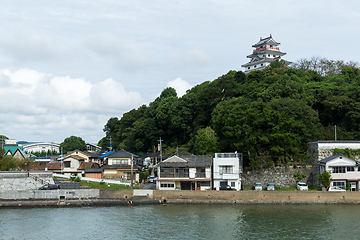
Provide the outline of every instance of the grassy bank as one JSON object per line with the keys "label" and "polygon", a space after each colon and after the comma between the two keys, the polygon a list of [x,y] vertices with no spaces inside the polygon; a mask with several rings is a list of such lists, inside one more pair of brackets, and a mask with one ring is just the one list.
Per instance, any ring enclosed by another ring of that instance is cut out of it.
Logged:
{"label": "grassy bank", "polygon": [[[131,187],[127,185],[112,184],[108,184],[104,182],[99,182],[85,181],[81,180],[80,183],[81,187],[90,187],[96,189],[131,189]],[[134,189],[140,189],[134,185],[133,188]]]}

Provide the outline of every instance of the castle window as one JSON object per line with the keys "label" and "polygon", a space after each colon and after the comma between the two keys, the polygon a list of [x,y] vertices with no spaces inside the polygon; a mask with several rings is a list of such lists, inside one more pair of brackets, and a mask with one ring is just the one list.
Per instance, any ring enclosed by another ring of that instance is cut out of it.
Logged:
{"label": "castle window", "polygon": [[263,64],[260,65],[263,66]]}
{"label": "castle window", "polygon": [[270,57],[270,55],[267,56]]}
{"label": "castle window", "polygon": [[250,67],[247,68],[250,69]]}
{"label": "castle window", "polygon": [[256,65],[253,67],[256,68]]}
{"label": "castle window", "polygon": [[276,55],[273,55],[273,57],[276,57]]}

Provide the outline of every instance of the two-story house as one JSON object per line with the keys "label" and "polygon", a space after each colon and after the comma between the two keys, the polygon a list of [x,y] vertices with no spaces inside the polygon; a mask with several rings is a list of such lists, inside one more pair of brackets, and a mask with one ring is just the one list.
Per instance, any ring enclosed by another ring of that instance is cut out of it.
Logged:
{"label": "two-story house", "polygon": [[[103,166],[103,178],[110,179],[120,179],[125,181],[127,180],[131,180],[131,179],[139,181],[139,170],[141,170],[141,167],[135,164],[135,158],[139,156],[133,154],[122,149],[123,150],[117,151],[107,156],[107,165]],[[131,177],[131,163],[132,159],[134,161],[133,164],[133,177]]]}
{"label": "two-story house", "polygon": [[334,155],[326,158],[319,161],[319,170],[320,174],[326,171],[332,172],[331,173],[332,182],[331,180],[331,186],[337,186],[346,189],[347,181],[350,185],[350,190],[353,191],[359,190],[360,186],[359,184],[360,176],[360,162],[339,154],[340,155]]}
{"label": "two-story house", "polygon": [[242,164],[242,160],[240,154],[235,152],[236,153],[215,153],[215,157],[213,160],[213,173],[214,189],[218,190],[222,187],[226,187],[227,185],[237,190],[241,190],[241,184]]}
{"label": "two-story house", "polygon": [[212,156],[199,156],[189,155],[180,157],[178,156],[174,156],[170,157],[163,161],[157,164],[157,175],[156,188],[160,190],[204,190],[211,189],[211,178]]}
{"label": "two-story house", "polygon": [[86,151],[74,150],[66,155],[65,157],[68,156],[78,156],[83,159],[84,159],[84,162],[94,162],[99,164],[100,166],[99,156],[96,154],[92,153],[88,151]]}

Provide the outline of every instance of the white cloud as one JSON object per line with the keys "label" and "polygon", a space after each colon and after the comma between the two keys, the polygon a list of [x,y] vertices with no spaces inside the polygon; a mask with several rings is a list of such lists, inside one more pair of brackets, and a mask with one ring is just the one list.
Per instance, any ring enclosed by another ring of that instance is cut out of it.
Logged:
{"label": "white cloud", "polygon": [[5,84],[0,84],[0,91],[3,101],[0,102],[0,112],[2,112],[0,119],[0,132],[13,139],[15,135],[53,135],[49,138],[56,138],[57,141],[61,141],[66,137],[72,135],[78,135],[95,137],[97,142],[101,137],[103,127],[106,123],[107,119],[115,115],[120,116],[125,112],[142,104],[144,101],[138,92],[127,92],[121,83],[117,82],[113,79],[109,78],[94,84],[82,78],[61,77],[28,69],[22,69],[12,72],[6,69],[0,71],[0,82]]}
{"label": "white cloud", "polygon": [[171,81],[170,80],[167,84],[167,87],[171,87],[175,89],[177,93],[178,97],[179,97],[183,96],[186,92],[188,90],[192,88],[194,86],[192,86],[187,82],[179,77],[175,79]]}

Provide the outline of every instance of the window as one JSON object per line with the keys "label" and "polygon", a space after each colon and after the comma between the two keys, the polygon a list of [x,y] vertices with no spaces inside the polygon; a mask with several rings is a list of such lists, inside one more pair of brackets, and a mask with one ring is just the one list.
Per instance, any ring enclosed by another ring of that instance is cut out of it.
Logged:
{"label": "window", "polygon": [[174,188],[174,183],[162,183],[160,184],[161,188]]}
{"label": "window", "polygon": [[235,182],[231,182],[231,187],[235,187]]}
{"label": "window", "polygon": [[354,171],[354,166],[349,166],[351,167],[347,167],[347,172],[354,172],[355,170]]}
{"label": "window", "polygon": [[333,186],[337,186],[343,189],[345,189],[345,181],[333,181]]}
{"label": "window", "polygon": [[222,174],[232,174],[233,172],[233,166],[229,165],[230,166],[219,166],[219,173]]}
{"label": "window", "polygon": [[270,47],[273,47],[273,45],[270,45]]}
{"label": "window", "polygon": [[333,169],[333,171],[331,172],[336,173],[345,173],[345,167],[332,167]]}
{"label": "window", "polygon": [[270,55],[267,56],[270,57]]}
{"label": "window", "polygon": [[196,168],[196,177],[199,178],[205,178],[205,168]]}
{"label": "window", "polygon": [[250,69],[250,67],[247,68]]}
{"label": "window", "polygon": [[256,65],[253,67],[256,68]]}
{"label": "window", "polygon": [[263,64],[260,65],[263,66]]}
{"label": "window", "polygon": [[121,164],[128,165],[128,160],[126,159],[122,159],[121,162]]}
{"label": "window", "polygon": [[358,167],[358,171],[360,171],[360,167]]}
{"label": "window", "polygon": [[210,186],[210,181],[206,181],[208,182],[201,182],[201,186]]}
{"label": "window", "polygon": [[70,162],[66,161],[65,163],[64,161],[64,167],[69,168],[70,166]]}
{"label": "window", "polygon": [[276,55],[273,55],[273,57],[276,57]]}

